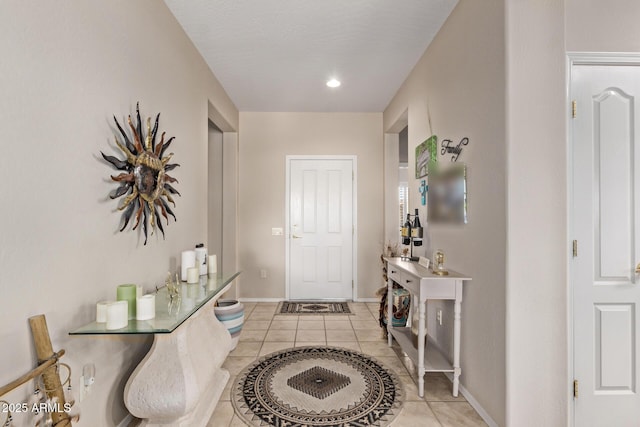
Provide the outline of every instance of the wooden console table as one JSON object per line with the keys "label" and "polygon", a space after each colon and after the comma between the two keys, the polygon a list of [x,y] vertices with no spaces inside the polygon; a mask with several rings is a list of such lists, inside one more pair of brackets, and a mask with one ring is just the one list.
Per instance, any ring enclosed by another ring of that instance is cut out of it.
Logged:
{"label": "wooden console table", "polygon": [[154,341],[150,350],[131,375],[124,389],[124,402],[130,413],[143,421],[142,426],[205,426],[214,410],[230,375],[221,365],[231,350],[231,338],[225,326],[215,317],[213,303],[231,287],[233,281],[240,273],[224,274],[210,278],[202,275],[200,284],[182,284],[180,301],[169,299],[166,286],[156,292],[156,317],[150,320],[130,320],[126,327],[115,330],[106,330],[106,324],[93,322],[74,331],[69,335],[136,334],[154,334]]}
{"label": "wooden console table", "polygon": [[[388,265],[387,271],[388,281],[388,309],[387,318],[391,320],[393,305],[392,298],[394,281],[411,293],[412,298],[417,298],[419,310],[418,337],[418,349],[413,346],[410,327],[393,328],[392,322],[387,322],[388,336],[388,345],[392,346],[392,341],[394,337],[402,349],[418,367],[418,390],[420,398],[424,396],[424,378],[425,372],[452,372],[454,377],[453,384],[453,396],[458,396],[460,370],[460,354],[461,305],[462,301],[463,281],[472,280],[467,276],[449,269],[449,274],[445,276],[437,275],[415,262],[405,261],[400,258],[384,258]],[[435,344],[430,336],[426,336],[425,317],[425,302],[430,299],[454,300],[454,348],[453,363],[451,363]]]}

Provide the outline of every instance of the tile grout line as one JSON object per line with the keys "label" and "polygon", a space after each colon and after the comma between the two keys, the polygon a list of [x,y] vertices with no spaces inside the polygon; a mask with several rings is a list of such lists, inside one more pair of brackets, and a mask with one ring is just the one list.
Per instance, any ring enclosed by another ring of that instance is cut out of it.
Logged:
{"label": "tile grout line", "polygon": [[[354,334],[355,338],[353,342],[363,353],[361,344],[366,343],[382,343],[386,348],[386,341],[370,340],[369,337],[364,337],[366,341],[361,341],[356,334],[356,330],[353,323],[360,321],[369,322],[373,320],[377,323],[377,319],[372,319],[368,317],[365,319],[359,318],[353,319],[357,316],[349,316],[347,318],[351,327],[349,330]],[[393,351],[392,355],[382,355],[373,357],[392,357],[397,359],[403,367],[403,373],[397,373],[398,376],[408,377],[411,382],[416,386],[417,380],[404,361],[402,355],[398,354],[398,348],[391,347]],[[465,403],[466,401],[435,400],[427,401],[426,396],[421,400],[416,402],[426,404],[426,406],[433,415],[436,422],[442,427],[444,425],[436,413],[431,404],[434,403],[443,403],[447,404],[456,403]],[[261,358],[260,354],[267,343],[266,338],[270,331],[275,330],[274,325],[276,313],[274,313],[268,322],[267,328],[261,340],[257,341],[260,345],[257,354],[254,358],[254,360]],[[323,327],[325,339],[325,345],[329,346],[327,322],[333,320],[327,316],[323,316]],[[297,334],[299,330],[300,320],[300,316],[297,316],[296,320],[294,340],[291,346],[296,347],[297,344],[305,344],[307,343],[297,341]],[[228,425],[230,427],[237,417],[234,412]],[[259,305],[255,305],[250,311],[249,316],[250,316]],[[395,421],[389,427],[396,427]],[[370,314],[374,317],[369,307],[365,306],[369,309]],[[236,375],[229,379],[231,380],[235,379]],[[287,319],[278,319],[282,321]],[[253,341],[244,341],[248,343]]]}

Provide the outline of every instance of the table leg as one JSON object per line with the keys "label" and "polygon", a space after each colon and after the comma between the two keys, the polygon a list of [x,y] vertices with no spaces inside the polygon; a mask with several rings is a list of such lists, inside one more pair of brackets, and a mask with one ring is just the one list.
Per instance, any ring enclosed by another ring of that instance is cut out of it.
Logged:
{"label": "table leg", "polygon": [[459,377],[461,373],[460,364],[460,340],[461,318],[461,293],[459,293],[455,300],[454,305],[454,355],[453,360],[454,375],[453,384],[453,396],[456,397],[458,396],[459,383]]}
{"label": "table leg", "polygon": [[387,285],[387,326],[388,346],[391,347],[392,345],[392,336],[391,331],[392,327],[393,305],[393,281],[389,278]]}
{"label": "table leg", "polygon": [[231,350],[231,338],[226,328],[215,316],[213,306],[213,299],[170,334],[155,334],[153,344],[148,353],[132,373],[124,388],[124,403],[130,413],[136,417],[144,420],[141,425],[151,427],[203,427],[210,418],[222,396],[226,384],[230,377],[229,371],[221,367]]}
{"label": "table leg", "polygon": [[424,397],[424,382],[425,368],[424,364],[425,344],[425,302],[418,298],[419,308],[418,340],[418,387],[419,397]]}

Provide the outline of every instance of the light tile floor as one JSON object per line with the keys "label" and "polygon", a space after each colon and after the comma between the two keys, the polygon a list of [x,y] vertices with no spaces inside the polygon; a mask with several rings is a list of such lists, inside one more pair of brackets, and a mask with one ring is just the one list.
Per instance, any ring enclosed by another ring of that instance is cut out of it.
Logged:
{"label": "light tile floor", "polygon": [[425,395],[423,399],[418,396],[413,364],[402,352],[395,342],[391,349],[382,337],[378,321],[378,305],[373,303],[348,303],[355,314],[318,316],[312,315],[276,315],[277,303],[244,303],[246,320],[237,348],[230,354],[223,366],[231,373],[231,378],[209,422],[207,427],[226,427],[245,426],[244,422],[235,415],[230,399],[230,389],[238,373],[257,358],[276,351],[299,346],[324,345],[349,348],[373,356],[395,372],[399,377],[405,389],[405,402],[401,411],[390,426],[397,427],[464,427],[487,426],[463,396],[455,398],[451,395],[452,384],[443,374],[427,373],[425,380]]}

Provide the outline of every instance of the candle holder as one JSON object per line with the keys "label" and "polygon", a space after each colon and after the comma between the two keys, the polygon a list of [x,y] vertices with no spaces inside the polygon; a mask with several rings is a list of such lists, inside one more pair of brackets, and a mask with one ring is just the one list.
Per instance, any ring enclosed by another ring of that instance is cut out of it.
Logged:
{"label": "candle holder", "polygon": [[171,272],[167,272],[167,278],[165,282],[170,300],[172,300],[179,297],[179,281],[178,274],[176,273],[174,282]]}

